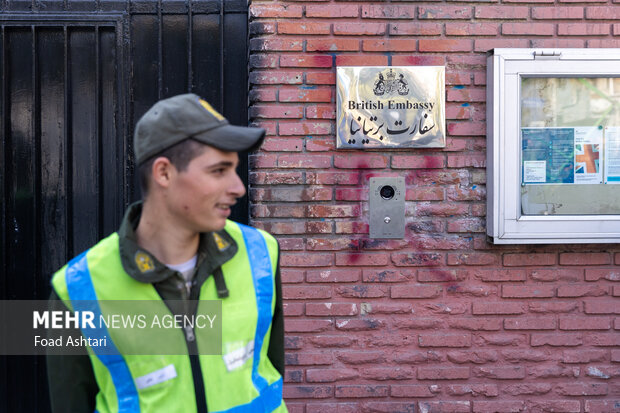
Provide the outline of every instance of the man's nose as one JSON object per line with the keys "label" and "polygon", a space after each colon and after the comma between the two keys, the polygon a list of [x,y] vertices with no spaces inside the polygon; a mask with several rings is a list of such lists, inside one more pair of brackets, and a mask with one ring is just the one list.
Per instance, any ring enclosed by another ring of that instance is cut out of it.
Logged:
{"label": "man's nose", "polygon": [[245,186],[243,182],[237,173],[235,172],[233,177],[233,181],[229,189],[229,193],[235,197],[235,198],[239,198],[243,196],[246,192],[246,190]]}

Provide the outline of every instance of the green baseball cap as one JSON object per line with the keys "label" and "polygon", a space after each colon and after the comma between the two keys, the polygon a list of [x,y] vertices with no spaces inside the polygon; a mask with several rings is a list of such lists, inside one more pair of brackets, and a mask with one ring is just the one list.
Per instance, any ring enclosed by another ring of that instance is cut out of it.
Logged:
{"label": "green baseball cap", "polygon": [[265,135],[265,130],[261,128],[236,126],[232,125],[207,102],[195,94],[183,94],[159,101],[144,114],[137,123],[134,135],[134,149],[137,165],[141,164],[153,156],[186,139],[191,138],[195,140],[225,151],[236,152],[257,149],[261,144]]}

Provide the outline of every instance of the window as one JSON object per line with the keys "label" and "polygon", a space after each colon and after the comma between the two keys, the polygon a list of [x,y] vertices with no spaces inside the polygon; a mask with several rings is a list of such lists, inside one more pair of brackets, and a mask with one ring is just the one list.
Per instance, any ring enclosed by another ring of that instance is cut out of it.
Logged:
{"label": "window", "polygon": [[488,197],[487,232],[495,243],[539,243],[620,242],[620,49],[495,49],[488,58],[487,121],[487,181]]}

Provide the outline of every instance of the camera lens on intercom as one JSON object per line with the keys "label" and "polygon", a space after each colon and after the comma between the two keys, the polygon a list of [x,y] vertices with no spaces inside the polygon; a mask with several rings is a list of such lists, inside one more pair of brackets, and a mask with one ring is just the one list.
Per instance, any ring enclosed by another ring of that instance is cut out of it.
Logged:
{"label": "camera lens on intercom", "polygon": [[388,185],[384,185],[380,190],[380,194],[383,199],[388,200],[392,199],[393,198],[395,194],[395,190],[392,186]]}

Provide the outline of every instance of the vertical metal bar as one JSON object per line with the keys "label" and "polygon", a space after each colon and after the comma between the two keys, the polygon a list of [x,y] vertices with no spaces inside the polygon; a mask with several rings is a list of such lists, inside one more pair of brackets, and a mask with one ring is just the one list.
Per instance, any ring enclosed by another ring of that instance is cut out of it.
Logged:
{"label": "vertical metal bar", "polygon": [[220,20],[219,24],[220,40],[220,105],[218,109],[223,113],[224,111],[224,59],[225,58],[224,53],[224,16],[225,18],[224,8],[225,0],[220,0]]}
{"label": "vertical metal bar", "polygon": [[158,19],[158,100],[162,99],[163,95],[163,14],[162,9],[163,7],[162,0],[158,0],[158,13],[157,11]]}
{"label": "vertical metal bar", "polygon": [[64,118],[65,126],[64,130],[65,164],[66,171],[65,176],[66,181],[65,185],[66,189],[66,215],[65,220],[66,224],[67,254],[66,261],[75,255],[74,248],[73,229],[73,152],[71,102],[70,98],[71,94],[70,54],[69,51],[70,46],[69,31],[66,23],[63,28],[64,32],[64,88],[65,92],[64,101]]}
{"label": "vertical metal bar", "polygon": [[33,286],[33,297],[39,299],[43,299],[38,293],[43,291],[42,286],[37,284],[42,283],[41,270],[42,270],[41,259],[41,247],[42,239],[40,231],[42,223],[41,180],[41,125],[40,86],[39,82],[40,78],[40,66],[37,57],[37,33],[35,25],[31,25],[32,41],[32,60],[33,64],[32,79],[33,90],[32,91],[33,113],[32,119],[33,143],[32,147],[33,169],[33,202],[34,206],[33,217],[34,226],[33,231],[33,240],[32,244],[35,248],[35,256],[36,282]]}
{"label": "vertical metal bar", "polygon": [[[9,147],[8,120],[8,108],[7,101],[8,97],[7,88],[7,75],[6,71],[7,61],[7,51],[6,30],[4,24],[1,29],[1,48],[2,58],[0,72],[1,79],[0,88],[0,122],[2,134],[1,138],[0,157],[0,230],[0,299],[4,300],[8,298],[6,294],[6,268],[7,262],[6,258],[7,238],[6,205],[8,201],[8,192],[5,178],[8,172],[7,152]],[[3,372],[3,380],[5,378]]]}
{"label": "vertical metal bar", "polygon": [[95,29],[95,93],[96,115],[95,138],[97,143],[97,147],[98,199],[98,226],[97,239],[103,238],[104,226],[104,213],[105,209],[104,198],[104,180],[105,172],[102,167],[104,163],[103,158],[104,148],[104,144],[102,140],[102,116],[103,106],[100,92],[102,87],[101,78],[101,71],[100,67],[101,63],[100,54],[100,26],[96,24]]}
{"label": "vertical metal bar", "polygon": [[188,92],[192,92],[193,76],[193,65],[192,61],[193,53],[192,54],[193,48],[193,17],[192,0],[188,0],[188,25],[187,38],[188,42],[187,49],[188,55],[187,61],[188,73]]}

